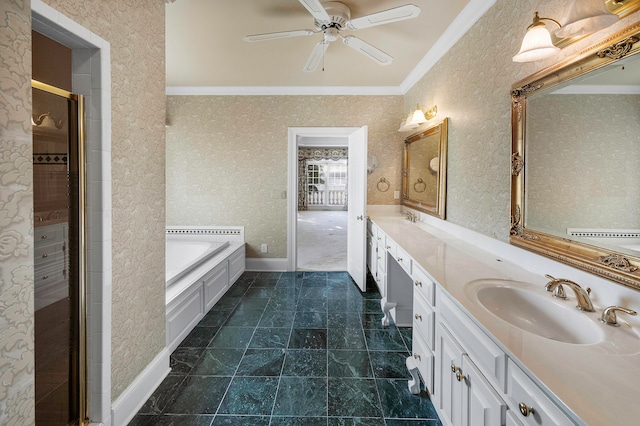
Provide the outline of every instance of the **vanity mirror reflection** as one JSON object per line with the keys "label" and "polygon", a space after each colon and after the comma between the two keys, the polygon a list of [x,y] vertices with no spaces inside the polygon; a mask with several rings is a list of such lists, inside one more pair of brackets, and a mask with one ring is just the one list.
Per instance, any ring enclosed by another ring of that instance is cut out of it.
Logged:
{"label": "vanity mirror reflection", "polygon": [[512,148],[511,243],[640,290],[640,152],[640,54],[640,26],[634,25],[583,51],[514,85],[512,89]]}
{"label": "vanity mirror reflection", "polygon": [[402,185],[402,205],[445,219],[446,205],[447,140],[448,130],[448,117],[423,131],[405,138],[404,163]]}

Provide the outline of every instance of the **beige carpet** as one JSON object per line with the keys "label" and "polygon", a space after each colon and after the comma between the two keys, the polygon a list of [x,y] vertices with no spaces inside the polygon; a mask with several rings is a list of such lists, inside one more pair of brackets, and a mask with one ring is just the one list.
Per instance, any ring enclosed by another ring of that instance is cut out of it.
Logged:
{"label": "beige carpet", "polygon": [[346,271],[347,265],[347,211],[299,211],[297,222],[297,269],[311,271]]}

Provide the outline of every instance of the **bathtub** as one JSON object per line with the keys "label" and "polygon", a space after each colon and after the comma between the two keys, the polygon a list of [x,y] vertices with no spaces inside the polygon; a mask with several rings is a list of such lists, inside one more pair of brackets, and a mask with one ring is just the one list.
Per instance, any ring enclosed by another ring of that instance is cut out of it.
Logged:
{"label": "bathtub", "polygon": [[166,286],[168,287],[177,282],[183,277],[188,274],[204,262],[223,250],[229,245],[228,241],[219,242],[209,241],[191,241],[183,239],[179,237],[168,235],[166,239]]}

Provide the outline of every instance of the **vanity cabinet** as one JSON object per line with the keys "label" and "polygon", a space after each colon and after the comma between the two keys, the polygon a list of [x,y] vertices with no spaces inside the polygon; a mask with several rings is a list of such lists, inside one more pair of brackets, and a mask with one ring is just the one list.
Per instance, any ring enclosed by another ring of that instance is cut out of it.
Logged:
{"label": "vanity cabinet", "polygon": [[382,300],[383,311],[393,313],[397,325],[401,325],[399,318],[409,313],[412,330],[412,351],[405,363],[413,378],[407,384],[413,394],[421,392],[421,382],[429,393],[443,424],[451,426],[483,425],[492,426],[543,426],[576,424],[563,404],[516,360],[511,358],[496,338],[485,331],[478,323],[418,261],[431,249],[426,243],[413,243],[403,248],[403,238],[396,230],[396,223],[389,231],[393,237],[374,223],[370,237],[377,251],[376,281],[385,280],[385,294]]}

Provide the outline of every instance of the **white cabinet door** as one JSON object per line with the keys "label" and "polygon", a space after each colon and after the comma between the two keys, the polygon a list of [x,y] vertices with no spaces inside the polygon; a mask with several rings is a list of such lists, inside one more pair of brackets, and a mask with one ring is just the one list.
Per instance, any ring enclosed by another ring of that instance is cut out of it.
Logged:
{"label": "white cabinet door", "polygon": [[436,384],[434,392],[436,396],[441,421],[444,425],[453,426],[461,426],[462,400],[462,394],[460,390],[460,384],[456,378],[457,369],[461,368],[462,360],[463,350],[460,346],[442,324],[438,324],[436,331]]}
{"label": "white cabinet door", "polygon": [[462,426],[504,426],[507,407],[506,403],[493,388],[466,354],[463,357],[461,370],[462,398]]}
{"label": "white cabinet door", "polygon": [[367,173],[367,137],[368,128],[365,126],[352,133],[349,137],[348,187],[348,220],[347,243],[347,271],[362,291],[366,291],[366,221]]}

